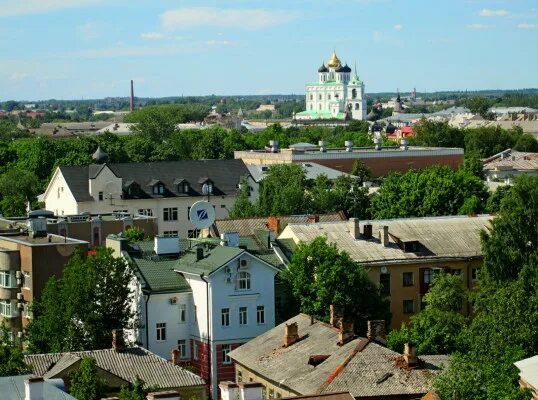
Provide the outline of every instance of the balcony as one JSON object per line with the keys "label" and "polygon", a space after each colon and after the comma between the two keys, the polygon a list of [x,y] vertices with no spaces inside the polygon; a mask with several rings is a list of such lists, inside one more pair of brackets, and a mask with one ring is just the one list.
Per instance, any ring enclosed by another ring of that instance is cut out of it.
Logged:
{"label": "balcony", "polygon": [[15,271],[20,270],[20,253],[16,250],[0,249],[0,271]]}

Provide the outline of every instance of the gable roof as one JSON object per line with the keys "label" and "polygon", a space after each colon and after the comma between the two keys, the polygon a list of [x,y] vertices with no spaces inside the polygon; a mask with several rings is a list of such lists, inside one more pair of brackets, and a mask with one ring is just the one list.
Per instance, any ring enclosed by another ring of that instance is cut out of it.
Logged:
{"label": "gable roof", "polygon": [[[421,368],[411,369],[401,368],[396,362],[401,355],[376,343],[363,338],[356,338],[343,345],[338,345],[338,330],[327,324],[316,320],[312,323],[309,315],[300,314],[244,344],[230,353],[230,357],[236,362],[255,372],[264,378],[279,384],[298,394],[323,393],[349,391],[355,398],[404,394],[415,395],[425,394],[429,390],[431,375],[440,371],[440,365],[447,362],[447,356],[420,356],[424,363]],[[282,340],[285,324],[298,323],[298,334],[302,339],[290,346],[282,347]],[[309,365],[308,360],[312,355],[330,355],[327,359],[316,366]],[[351,357],[347,364],[344,362]]]}
{"label": "gable roof", "polygon": [[[25,378],[33,375],[21,375],[17,376],[0,377],[0,391],[2,399],[7,400],[25,400]],[[76,398],[63,391],[50,382],[45,379],[43,386],[43,399],[50,400],[76,400]]]}
{"label": "gable roof", "polygon": [[[209,179],[213,182],[214,190],[214,195],[232,195],[236,193],[241,177],[249,176],[249,172],[242,160],[238,159],[231,160],[190,160],[159,162],[106,164],[115,175],[126,181],[136,182],[148,197],[162,198],[163,194],[153,194],[153,191],[148,189],[150,183],[158,181],[162,182],[168,190],[167,196],[186,195],[182,192],[177,194],[177,186],[174,182],[180,178],[191,184],[189,194],[202,196],[201,186],[197,183]],[[60,166],[59,168],[65,180],[77,202],[88,201],[94,201],[89,192],[89,180],[97,176],[104,166],[92,164],[88,166]]]}
{"label": "gable roof", "polygon": [[534,171],[538,171],[538,153],[525,152],[521,152],[510,149],[508,149],[484,160],[483,161],[483,167],[485,171],[500,170]]}
{"label": "gable roof", "polygon": [[33,366],[34,373],[39,376],[48,376],[49,372],[54,371],[57,375],[61,370],[61,366],[55,367],[60,360],[66,369],[77,358],[94,357],[98,367],[111,373],[128,382],[133,382],[138,375],[145,383],[144,388],[155,386],[160,389],[181,387],[200,386],[206,384],[202,378],[177,365],[173,364],[141,347],[134,346],[126,348],[120,352],[110,349],[87,351],[25,355],[25,363]]}

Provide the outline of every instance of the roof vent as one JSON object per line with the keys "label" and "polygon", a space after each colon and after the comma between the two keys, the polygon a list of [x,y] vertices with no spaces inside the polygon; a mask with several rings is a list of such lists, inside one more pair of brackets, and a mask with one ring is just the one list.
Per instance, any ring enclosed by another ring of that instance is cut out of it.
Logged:
{"label": "roof vent", "polygon": [[314,367],[322,363],[331,356],[329,355],[313,355],[309,357],[308,364],[314,366]]}
{"label": "roof vent", "polygon": [[353,152],[353,142],[352,140],[349,140],[345,141],[346,152]]}
{"label": "roof vent", "polygon": [[378,151],[382,149],[382,142],[381,138],[377,137],[374,139],[375,150],[379,150]]}
{"label": "roof vent", "polygon": [[29,232],[30,230],[31,237],[35,238],[40,237],[46,237],[47,235],[47,219],[44,217],[39,217],[35,218],[32,218],[28,219],[28,223],[27,221]]}
{"label": "roof vent", "polygon": [[179,237],[168,237],[157,235],[154,239],[154,251],[157,255],[174,254],[179,254],[180,250]]}
{"label": "roof vent", "polygon": [[326,152],[327,150],[327,141],[323,140],[319,140],[321,141],[318,141],[318,144],[320,148],[320,152]]}

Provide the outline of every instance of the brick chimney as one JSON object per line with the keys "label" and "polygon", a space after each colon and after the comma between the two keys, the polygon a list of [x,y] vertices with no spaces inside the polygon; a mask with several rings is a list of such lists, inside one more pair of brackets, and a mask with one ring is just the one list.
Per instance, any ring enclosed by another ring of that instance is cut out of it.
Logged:
{"label": "brick chimney", "polygon": [[261,383],[255,382],[238,382],[239,390],[239,400],[262,400],[262,389],[263,387]]}
{"label": "brick chimney", "polygon": [[411,367],[416,366],[418,362],[418,358],[416,354],[416,348],[414,344],[410,343],[405,343],[404,346],[404,351],[403,356],[406,363],[408,367]]}
{"label": "brick chimney", "polygon": [[360,237],[360,232],[359,219],[357,218],[350,218],[348,222],[350,234],[355,239],[359,239]]}
{"label": "brick chimney", "polygon": [[389,227],[385,225],[385,226],[380,227],[379,232],[379,239],[382,245],[386,247],[389,245]]}
{"label": "brick chimney", "polygon": [[344,318],[344,308],[341,306],[331,304],[330,307],[330,324],[334,327],[339,328]]}
{"label": "brick chimney", "polygon": [[280,233],[280,222],[279,218],[274,216],[270,216],[269,218],[268,216],[267,225],[268,229],[274,233],[275,237],[279,237],[278,236]]}
{"label": "brick chimney", "polygon": [[171,390],[173,391],[152,392],[147,394],[147,400],[156,400],[160,399],[173,400],[181,400],[181,398],[179,392],[175,391]]}
{"label": "brick chimney", "polygon": [[44,385],[44,380],[42,377],[32,376],[28,376],[24,378],[25,395],[24,400],[45,400],[43,395]]}
{"label": "brick chimney", "polygon": [[238,384],[235,383],[231,381],[221,381],[218,386],[219,386],[221,397],[222,400],[236,400],[238,396],[237,391],[238,393]]}
{"label": "brick chimney", "polygon": [[171,353],[171,360],[172,364],[176,365],[178,364],[179,356],[179,351],[178,349],[174,349]]}
{"label": "brick chimney", "polygon": [[386,334],[385,321],[383,320],[368,320],[367,323],[367,338],[370,340],[374,340],[377,338],[386,339]]}
{"label": "brick chimney", "polygon": [[288,347],[297,342],[299,338],[298,331],[298,326],[297,322],[296,322],[289,324],[285,324],[284,341],[284,347]]}
{"label": "brick chimney", "polygon": [[318,223],[319,221],[319,215],[315,214],[312,214],[308,215],[308,222],[309,224]]}
{"label": "brick chimney", "polygon": [[340,328],[339,335],[339,344],[342,345],[350,341],[354,336],[354,325],[352,321],[342,321]]}
{"label": "brick chimney", "polygon": [[121,352],[125,347],[124,337],[123,334],[123,330],[121,329],[114,329],[112,332],[112,349],[117,352]]}

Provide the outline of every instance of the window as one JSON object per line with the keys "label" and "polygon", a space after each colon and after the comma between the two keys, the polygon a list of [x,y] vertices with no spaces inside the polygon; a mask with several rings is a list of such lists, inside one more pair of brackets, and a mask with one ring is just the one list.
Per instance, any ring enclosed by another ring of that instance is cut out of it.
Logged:
{"label": "window", "polygon": [[243,378],[242,375],[242,371],[237,371],[237,382],[242,382]]}
{"label": "window", "polygon": [[310,100],[313,100],[313,94],[310,94]]}
{"label": "window", "polygon": [[331,100],[331,96],[332,95],[328,94],[328,100]]}
{"label": "window", "polygon": [[474,281],[476,281],[478,276],[478,269],[476,268],[472,268],[471,271],[471,279]]}
{"label": "window", "polygon": [[173,230],[171,231],[163,231],[163,236],[168,237],[178,237],[178,232],[177,230]]}
{"label": "window", "polygon": [[156,326],[156,331],[157,341],[166,341],[166,323],[157,323]]}
{"label": "window", "polygon": [[179,307],[179,321],[182,323],[186,322],[186,304],[180,304]]}
{"label": "window", "polygon": [[412,300],[403,300],[403,313],[405,314],[414,313],[414,301]]}
{"label": "window", "polygon": [[188,183],[186,182],[185,181],[182,185],[182,192],[185,193],[189,193],[190,188]]}
{"label": "window", "polygon": [[187,354],[186,341],[187,340],[182,339],[178,340],[178,349],[180,358],[186,358]]}
{"label": "window", "polygon": [[432,282],[432,270],[430,269],[426,269],[424,270],[423,283],[426,284],[431,284]]}
{"label": "window", "polygon": [[188,238],[197,238],[199,236],[200,232],[200,230],[198,229],[192,229],[188,230]]}
{"label": "window", "polygon": [[381,273],[380,276],[380,290],[382,295],[386,296],[390,296],[390,289],[391,291],[390,284],[390,276],[392,276],[388,273]]}
{"label": "window", "polygon": [[157,184],[153,186],[153,194],[157,194],[160,195],[164,194],[164,185],[162,184]]}
{"label": "window", "polygon": [[229,308],[222,308],[221,311],[221,325],[224,326],[229,326],[230,324],[230,312]]}
{"label": "window", "polygon": [[261,306],[257,306],[257,324],[265,324],[265,310],[263,305]]}
{"label": "window", "polygon": [[229,354],[231,350],[231,345],[229,344],[226,344],[222,345],[222,363],[225,364],[230,364],[232,361],[230,357],[229,358]]}
{"label": "window", "polygon": [[250,273],[243,271],[239,273],[238,282],[238,289],[241,290],[249,290],[251,287],[250,277]]}
{"label": "window", "polygon": [[193,307],[194,322],[197,322],[197,307],[195,304]]}
{"label": "window", "polygon": [[98,199],[99,201],[103,201],[104,198],[103,193],[101,190],[98,194]]}
{"label": "window", "polygon": [[247,307],[239,307],[239,324],[242,325],[247,325],[248,322],[247,317]]}
{"label": "window", "polygon": [[194,360],[198,360],[199,358],[199,344],[196,342],[194,342],[193,345],[193,358]]}
{"label": "window", "polygon": [[8,272],[0,272],[0,287],[11,288],[12,286],[12,277],[10,273]]}
{"label": "window", "polygon": [[163,211],[163,220],[166,221],[177,221],[178,219],[178,208],[176,207],[172,207],[170,208],[164,208]]}
{"label": "window", "polygon": [[153,216],[153,210],[151,209],[139,209],[138,212],[139,215],[148,216]]}
{"label": "window", "polygon": [[319,100],[322,100],[322,96],[323,95],[319,94]]}
{"label": "window", "polygon": [[[226,205],[225,204],[221,204],[220,208],[221,207],[222,208],[226,208]],[[249,190],[249,194],[250,196],[250,192]]]}
{"label": "window", "polygon": [[0,315],[7,316],[5,317],[10,317],[12,316],[12,312],[11,301],[9,300],[0,300]]}
{"label": "window", "polygon": [[413,286],[413,272],[403,272],[403,286],[410,287],[408,286]]}
{"label": "window", "polygon": [[23,285],[22,283],[23,288],[30,289],[31,285],[30,274],[29,272],[23,272]]}

